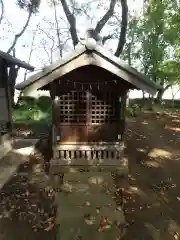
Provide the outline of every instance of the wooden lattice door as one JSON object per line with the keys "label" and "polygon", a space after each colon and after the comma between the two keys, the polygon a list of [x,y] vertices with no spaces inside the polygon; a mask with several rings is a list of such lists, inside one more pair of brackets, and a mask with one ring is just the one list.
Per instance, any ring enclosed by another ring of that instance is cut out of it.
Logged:
{"label": "wooden lattice door", "polygon": [[100,93],[96,92],[93,93],[89,91],[72,91],[59,96],[60,120],[59,129],[60,141],[63,143],[67,143],[71,142],[75,143],[82,142],[86,142],[107,141],[108,132],[108,128],[116,122],[115,99],[111,93],[109,92]]}

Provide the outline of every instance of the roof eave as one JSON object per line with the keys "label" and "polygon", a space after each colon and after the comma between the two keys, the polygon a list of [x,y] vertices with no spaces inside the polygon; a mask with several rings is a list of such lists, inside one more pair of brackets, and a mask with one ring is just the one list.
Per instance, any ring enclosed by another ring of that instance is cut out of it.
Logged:
{"label": "roof eave", "polygon": [[[53,64],[48,67],[43,71],[34,75],[31,77],[26,81],[15,86],[18,90],[22,90],[26,88],[30,88],[31,85],[44,77],[48,76],[59,68],[71,62],[85,53],[88,55],[92,55],[92,57],[96,56],[95,58],[97,62],[95,65],[99,66],[98,61],[100,60],[99,58],[103,59],[110,63],[128,74],[132,76],[134,75],[136,79],[135,81],[136,83],[134,89],[141,89],[139,85],[143,86],[143,90],[147,91],[148,92],[153,95],[158,91],[158,87],[155,83],[151,81],[146,79],[143,75],[135,71],[131,71],[130,67],[126,67],[128,66],[123,60],[122,63],[122,67],[119,62],[119,58],[112,56],[107,51],[103,51],[101,46],[97,46],[93,49],[89,50],[86,46],[81,46],[75,50],[75,53],[71,54],[69,58],[67,58],[64,60],[58,61],[54,64]],[[137,84],[139,80],[141,84]],[[92,64],[90,61],[89,63],[85,63],[88,64]]]}
{"label": "roof eave", "polygon": [[15,64],[16,65],[22,68],[32,71],[34,70],[34,67],[29,64],[27,64],[27,63],[16,58],[12,56],[11,55],[4,52],[0,50],[0,58],[4,59],[9,65]]}

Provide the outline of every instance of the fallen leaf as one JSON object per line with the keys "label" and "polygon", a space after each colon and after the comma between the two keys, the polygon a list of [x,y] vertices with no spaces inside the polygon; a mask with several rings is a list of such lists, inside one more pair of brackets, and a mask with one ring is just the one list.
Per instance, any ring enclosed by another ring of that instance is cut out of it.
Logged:
{"label": "fallen leaf", "polygon": [[54,224],[52,222],[46,229],[45,227],[45,231],[49,231],[53,229],[52,228],[54,227]]}
{"label": "fallen leaf", "polygon": [[180,201],[180,197],[177,197],[177,200]]}
{"label": "fallen leaf", "polygon": [[90,206],[92,204],[88,201],[86,201],[85,204],[85,206]]}
{"label": "fallen leaf", "polygon": [[84,217],[84,219],[87,225],[93,225],[95,222],[95,217],[89,214],[85,214]]}
{"label": "fallen leaf", "polygon": [[96,213],[99,214],[100,212],[101,207],[96,207]]}

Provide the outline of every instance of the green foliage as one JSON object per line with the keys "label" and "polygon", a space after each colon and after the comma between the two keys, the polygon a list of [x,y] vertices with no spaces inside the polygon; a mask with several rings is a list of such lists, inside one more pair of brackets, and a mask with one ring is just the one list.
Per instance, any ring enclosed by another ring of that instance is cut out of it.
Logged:
{"label": "green foliage", "polygon": [[123,58],[129,62],[129,64],[135,67],[138,67],[140,71],[147,75],[150,79],[158,83],[165,89],[173,85],[180,83],[179,73],[180,71],[180,66],[179,62],[180,58],[180,29],[179,25],[180,21],[180,5],[178,1],[166,0],[151,0],[147,1],[146,5],[143,10],[141,15],[139,17],[129,16],[129,24],[128,28],[127,41],[123,54]]}
{"label": "green foliage", "polygon": [[173,108],[178,109],[180,109],[180,103],[176,103],[176,101],[173,106]]}
{"label": "green foliage", "polygon": [[52,120],[52,113],[51,108],[50,99],[46,97],[42,97],[38,99],[31,98],[29,97],[25,97],[27,98],[22,98],[19,103],[13,110],[13,121],[17,122],[36,121],[44,121],[50,124]]}
{"label": "green foliage", "polygon": [[51,109],[51,103],[52,103],[50,98],[45,96],[41,96],[41,98],[40,96],[38,100],[37,98],[36,104],[39,109],[44,112],[49,111],[47,110]]}
{"label": "green foliage", "polygon": [[170,60],[165,62],[160,66],[159,70],[159,74],[161,74],[161,77],[168,83],[172,85],[175,84],[179,84],[180,82],[180,62],[178,62],[174,60]]}
{"label": "green foliage", "polygon": [[40,5],[41,0],[17,0],[16,3],[19,7],[20,8],[26,10],[26,11],[35,13],[39,11],[38,10]]}
{"label": "green foliage", "polygon": [[142,105],[140,104],[132,104],[126,108],[126,115],[128,116],[135,117],[139,116],[142,112]]}

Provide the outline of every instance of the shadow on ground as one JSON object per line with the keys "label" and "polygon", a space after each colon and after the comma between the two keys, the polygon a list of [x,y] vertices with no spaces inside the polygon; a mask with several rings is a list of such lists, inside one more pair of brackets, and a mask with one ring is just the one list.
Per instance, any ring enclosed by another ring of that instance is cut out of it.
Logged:
{"label": "shadow on ground", "polygon": [[[126,154],[129,160],[129,166],[130,172],[127,186],[124,190],[123,195],[123,206],[126,216],[128,224],[127,227],[127,233],[124,239],[160,239],[164,240],[169,239],[180,239],[180,217],[179,213],[180,203],[180,185],[179,181],[180,161],[179,162],[180,156],[179,150],[180,142],[180,131],[175,133],[173,124],[176,123],[176,127],[177,129],[180,125],[179,121],[171,121],[174,119],[178,120],[178,116],[166,115],[161,116],[152,114],[154,115],[144,115],[135,119],[130,119],[128,123],[127,132],[127,145]],[[116,179],[117,189],[121,184],[121,179]]]}
{"label": "shadow on ground", "polygon": [[14,240],[19,239],[26,240],[31,239],[55,239],[55,220],[56,208],[53,203],[54,203],[54,197],[53,192],[49,190],[48,186],[44,188],[41,188],[35,184],[30,181],[29,173],[31,170],[29,164],[23,164],[19,169],[17,173],[3,188],[0,193],[0,239]]}

